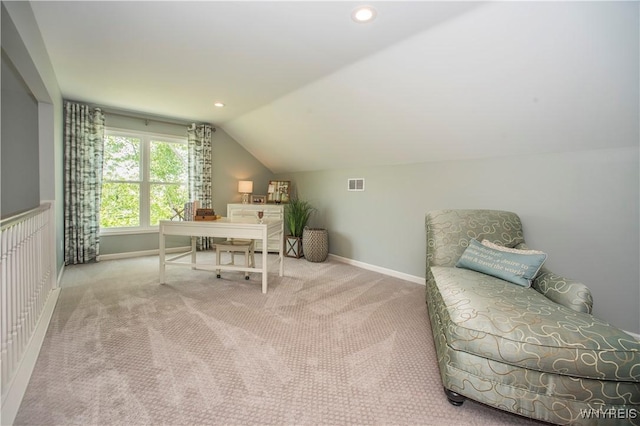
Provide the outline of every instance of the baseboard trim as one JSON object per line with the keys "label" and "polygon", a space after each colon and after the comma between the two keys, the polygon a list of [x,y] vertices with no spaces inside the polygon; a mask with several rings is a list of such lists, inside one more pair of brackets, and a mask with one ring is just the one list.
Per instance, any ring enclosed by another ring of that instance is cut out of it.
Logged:
{"label": "baseboard trim", "polygon": [[[359,267],[368,270],[381,273],[390,276],[412,282],[423,285],[426,285],[425,278],[416,276],[369,264],[329,253],[329,257],[339,262]],[[640,342],[640,334],[639,334],[624,330],[623,331],[633,337]]]}
{"label": "baseboard trim", "polygon": [[390,269],[377,266],[336,255],[332,254],[329,254],[329,257],[339,262],[348,264],[359,267],[363,269],[369,270],[383,274],[415,283],[422,285],[426,285],[425,282],[425,278],[404,273]]}
{"label": "baseboard trim", "polygon": [[[377,266],[332,254],[328,256],[337,261],[359,267],[363,269],[370,270],[375,272],[423,285],[425,285],[425,278],[404,273],[390,269]],[[158,249],[153,250],[149,250],[101,255],[98,257],[98,261],[103,261],[138,257],[156,255],[160,254]],[[180,247],[167,248],[165,253],[178,253],[188,251],[192,248],[189,246]]]}
{"label": "baseboard trim", "polygon": [[58,274],[56,284],[56,288],[60,288],[61,286],[61,284],[64,273],[65,268],[65,264],[63,263]]}
{"label": "baseboard trim", "polygon": [[[114,260],[119,259],[139,257],[157,255],[159,254],[159,249],[154,249],[150,250],[138,251],[118,253],[103,255],[98,256],[98,261]],[[183,252],[191,250],[191,246],[184,246],[182,247],[178,247],[168,248],[164,251],[167,253],[176,253]]]}
{"label": "baseboard trim", "polygon": [[11,425],[14,421],[30,380],[31,375],[34,369],[50,322],[60,293],[60,288],[55,288],[50,293],[24,355],[14,377],[8,386],[8,390],[2,404],[2,425]]}

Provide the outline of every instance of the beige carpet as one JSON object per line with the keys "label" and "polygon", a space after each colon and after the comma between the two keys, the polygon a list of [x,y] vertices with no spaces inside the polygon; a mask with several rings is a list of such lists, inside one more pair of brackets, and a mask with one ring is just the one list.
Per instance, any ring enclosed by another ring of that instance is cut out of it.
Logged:
{"label": "beige carpet", "polygon": [[253,274],[250,281],[244,281],[242,273],[226,272],[220,280],[211,272],[168,266],[168,285],[158,285],[158,257],[146,257],[65,268],[61,294],[39,358],[15,423],[21,425],[195,425],[203,424],[321,425],[505,425],[538,423],[467,400],[461,408],[449,405],[442,390],[426,309],[423,286],[332,261],[314,264],[302,259],[285,259],[285,278],[270,273],[269,293],[260,293],[260,274]]}

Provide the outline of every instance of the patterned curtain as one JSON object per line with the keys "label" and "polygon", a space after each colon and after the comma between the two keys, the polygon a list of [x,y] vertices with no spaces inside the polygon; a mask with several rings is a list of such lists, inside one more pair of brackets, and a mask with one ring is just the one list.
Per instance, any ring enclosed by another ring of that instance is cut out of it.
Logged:
{"label": "patterned curtain", "polygon": [[65,113],[64,142],[65,146],[64,169],[65,174],[64,178],[65,254],[65,265],[96,261],[99,254],[99,234],[101,186],[102,182],[104,136],[104,115],[100,109],[65,101],[64,109]]}
{"label": "patterned curtain", "polygon": [[[196,125],[194,122],[188,129],[188,152],[189,180],[188,185],[190,201],[199,201],[200,208],[212,208],[212,127],[207,124]],[[200,237],[197,242],[197,250],[207,250],[213,248],[213,238]]]}

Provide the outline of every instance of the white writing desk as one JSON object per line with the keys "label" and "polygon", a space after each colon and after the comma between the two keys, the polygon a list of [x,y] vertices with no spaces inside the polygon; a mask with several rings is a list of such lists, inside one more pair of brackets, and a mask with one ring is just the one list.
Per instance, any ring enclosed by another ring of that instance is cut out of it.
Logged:
{"label": "white writing desk", "polygon": [[[161,285],[165,283],[165,265],[174,265],[189,266],[195,269],[214,270],[225,270],[258,272],[262,273],[262,293],[267,293],[268,277],[267,250],[262,250],[262,268],[228,265],[218,265],[214,263],[208,264],[196,264],[196,237],[209,237],[268,240],[277,238],[280,243],[278,262],[279,262],[279,277],[284,275],[283,253],[284,229],[283,219],[264,219],[262,224],[255,218],[223,218],[213,221],[160,221],[159,228],[159,245],[160,267],[159,276]],[[165,240],[166,235],[191,236],[191,251],[179,255],[170,259],[166,259]],[[177,259],[190,255],[191,253],[191,262],[177,261]]]}

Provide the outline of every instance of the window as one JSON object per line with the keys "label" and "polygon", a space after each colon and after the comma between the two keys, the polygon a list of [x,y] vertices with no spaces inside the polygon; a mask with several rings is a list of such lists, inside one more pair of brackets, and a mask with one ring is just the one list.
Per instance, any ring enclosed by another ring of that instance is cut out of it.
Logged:
{"label": "window", "polygon": [[106,231],[145,230],[158,225],[160,220],[175,219],[188,199],[187,179],[188,175],[187,144],[185,139],[160,135],[107,129],[105,137],[103,179],[100,219],[101,229]]}

